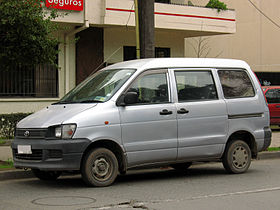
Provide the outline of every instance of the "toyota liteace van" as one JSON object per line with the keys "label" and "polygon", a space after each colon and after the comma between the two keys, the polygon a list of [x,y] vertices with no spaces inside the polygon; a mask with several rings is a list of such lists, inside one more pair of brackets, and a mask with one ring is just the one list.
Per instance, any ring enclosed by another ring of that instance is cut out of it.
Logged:
{"label": "toyota liteace van", "polygon": [[106,186],[111,185],[119,174],[125,174],[127,170],[140,167],[159,166],[169,166],[175,169],[184,170],[191,166],[194,161],[221,161],[226,171],[237,174],[246,172],[251,164],[251,159],[257,157],[258,152],[266,150],[271,142],[271,131],[269,125],[269,110],[259,83],[249,66],[244,61],[225,59],[159,58],[161,59],[146,59],[123,62],[109,66],[92,75],[72,90],[59,101],[25,118],[17,124],[15,139],[12,144],[14,163],[15,168],[30,168],[39,179],[46,180],[53,180],[59,177],[62,172],[68,171],[81,173],[83,180],[90,186]]}

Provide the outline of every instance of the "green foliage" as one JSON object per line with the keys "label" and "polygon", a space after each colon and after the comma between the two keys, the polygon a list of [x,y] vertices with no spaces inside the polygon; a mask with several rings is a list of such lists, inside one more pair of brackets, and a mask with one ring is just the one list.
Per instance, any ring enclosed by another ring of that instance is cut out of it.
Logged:
{"label": "green foliage", "polygon": [[58,16],[56,10],[47,10],[43,8],[46,7],[42,4],[42,0],[0,0],[0,66],[1,69],[9,69],[10,64],[32,64],[36,65],[39,64],[54,63],[58,52],[56,48],[59,40],[51,35],[58,30],[58,25],[51,21]]}
{"label": "green foliage", "polygon": [[280,147],[271,147],[267,149],[269,150],[267,151],[280,151]]}
{"label": "green foliage", "polygon": [[8,161],[0,161],[0,169],[9,169],[15,167],[13,165],[13,161],[10,159],[6,160]]}
{"label": "green foliage", "polygon": [[221,2],[218,0],[210,0],[206,6],[208,8],[210,8],[217,9],[219,13],[221,10],[226,10],[228,9],[226,4],[222,2]]}
{"label": "green foliage", "polygon": [[8,139],[10,139],[14,138],[14,133],[16,125],[20,120],[31,114],[32,113],[13,113],[11,114],[0,114],[0,137]]}
{"label": "green foliage", "polygon": [[6,144],[6,141],[1,139],[0,137],[0,145]]}

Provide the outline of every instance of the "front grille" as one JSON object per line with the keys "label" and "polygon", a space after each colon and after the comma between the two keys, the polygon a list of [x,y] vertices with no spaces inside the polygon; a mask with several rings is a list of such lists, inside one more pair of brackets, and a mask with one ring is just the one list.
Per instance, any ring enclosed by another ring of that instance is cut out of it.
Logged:
{"label": "front grille", "polygon": [[47,129],[16,129],[16,138],[33,139],[43,139],[45,138],[47,133]]}
{"label": "front grille", "polygon": [[18,149],[13,149],[14,156],[16,159],[27,160],[42,160],[43,154],[43,150],[39,149],[32,149],[32,154],[19,154],[17,150]]}

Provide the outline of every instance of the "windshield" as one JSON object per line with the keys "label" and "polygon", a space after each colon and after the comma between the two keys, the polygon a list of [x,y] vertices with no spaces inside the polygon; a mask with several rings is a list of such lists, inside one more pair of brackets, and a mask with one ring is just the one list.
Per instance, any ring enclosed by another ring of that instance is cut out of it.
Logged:
{"label": "windshield", "polygon": [[79,103],[88,103],[105,102],[109,100],[119,89],[130,77],[136,70],[134,69],[118,69],[114,70],[101,70],[89,77],[83,82],[79,85],[73,89],[67,94],[56,104]]}

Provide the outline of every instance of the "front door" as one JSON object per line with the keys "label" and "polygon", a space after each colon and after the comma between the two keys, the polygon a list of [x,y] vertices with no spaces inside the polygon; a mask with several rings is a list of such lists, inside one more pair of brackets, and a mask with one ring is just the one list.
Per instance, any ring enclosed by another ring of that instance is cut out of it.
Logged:
{"label": "front door", "polygon": [[219,99],[214,79],[213,72],[210,70],[185,70],[183,69],[174,71],[177,87],[178,102],[176,105],[177,109],[178,127],[178,159],[199,159],[219,157],[223,150],[226,140],[228,126],[227,121],[227,114],[226,105],[223,99]]}
{"label": "front door", "polygon": [[119,111],[121,119],[122,137],[124,147],[127,153],[129,167],[139,165],[150,163],[156,163],[166,161],[172,161],[176,159],[177,155],[177,125],[175,105],[171,101],[169,82],[169,78],[167,70],[150,70],[152,71],[147,71],[140,75],[130,86],[126,92],[136,92],[138,96],[137,101],[135,104],[119,107]]}

